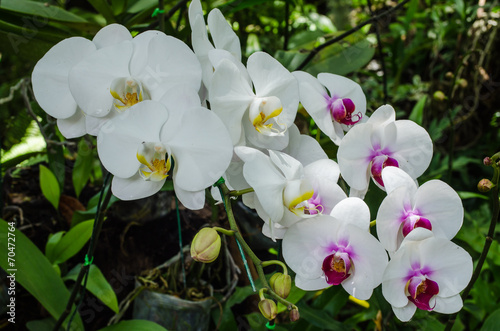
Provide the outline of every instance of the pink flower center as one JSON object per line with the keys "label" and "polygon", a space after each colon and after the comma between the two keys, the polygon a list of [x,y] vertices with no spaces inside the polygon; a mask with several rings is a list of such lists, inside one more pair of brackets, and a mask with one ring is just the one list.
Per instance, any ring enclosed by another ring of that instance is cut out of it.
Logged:
{"label": "pink flower center", "polygon": [[310,215],[314,215],[323,213],[324,209],[323,204],[322,206],[321,200],[316,190],[313,196],[313,197],[308,200],[307,201],[307,207],[304,211],[304,213]]}
{"label": "pink flower center", "polygon": [[436,303],[434,302],[431,307],[431,300],[435,295],[439,293],[439,287],[437,283],[429,279],[425,276],[421,275],[419,276],[417,275],[410,278],[406,284],[405,288],[405,292],[409,300],[415,304],[419,309],[430,311],[434,309]]}
{"label": "pink flower center", "polygon": [[350,258],[348,253],[338,251],[326,257],[323,262],[322,269],[324,271],[327,283],[331,285],[338,285],[342,283],[346,279],[350,276],[351,272],[351,266],[352,262]]}
{"label": "pink flower center", "polygon": [[410,212],[405,218],[403,222],[402,231],[404,237],[405,237],[414,229],[419,227],[424,228],[430,230],[432,230],[432,225],[429,219],[425,218],[418,214],[413,212]]}
{"label": "pink flower center", "polygon": [[384,184],[382,178],[382,170],[387,166],[393,166],[398,167],[399,165],[396,159],[393,158],[387,155],[381,154],[383,155],[378,155],[373,157],[371,161],[371,168],[370,166],[371,174],[372,178],[379,184],[384,188]]}
{"label": "pink flower center", "polygon": [[359,122],[362,118],[361,112],[354,114],[355,110],[355,105],[351,99],[347,98],[340,98],[330,97],[326,96],[328,104],[328,109],[330,110],[332,117],[336,122],[347,125],[353,125]]}

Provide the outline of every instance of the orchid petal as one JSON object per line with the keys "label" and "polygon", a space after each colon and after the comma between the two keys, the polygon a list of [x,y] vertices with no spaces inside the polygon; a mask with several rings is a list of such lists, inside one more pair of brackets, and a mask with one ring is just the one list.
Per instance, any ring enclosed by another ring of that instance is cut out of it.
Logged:
{"label": "orchid petal", "polygon": [[176,196],[183,205],[187,208],[191,210],[199,210],[204,208],[205,202],[205,190],[195,191],[188,191],[181,188],[177,185],[174,180],[174,188]]}
{"label": "orchid petal", "polygon": [[212,75],[213,75],[213,66],[210,62],[208,55],[211,50],[214,50],[214,46],[210,42],[208,38],[205,22],[202,15],[197,15],[194,19],[194,22],[191,18],[190,21],[192,31],[191,37],[192,41],[193,49],[201,65],[203,82],[205,86],[210,87]]}
{"label": "orchid petal", "polygon": [[384,186],[388,195],[397,188],[403,186],[407,191],[409,195],[413,197],[417,191],[418,186],[414,179],[413,179],[405,172],[397,167],[387,166],[382,171],[382,179],[384,183]]}
{"label": "orchid petal", "polygon": [[294,123],[288,130],[289,134],[289,143],[286,149],[282,151],[286,153],[301,162],[303,166],[307,166],[308,164],[312,163],[321,159],[326,159],[329,157],[327,155],[321,147],[321,145],[313,138],[307,135],[300,134],[299,130]]}
{"label": "orchid petal", "polygon": [[112,46],[118,44],[123,41],[132,40],[132,37],[129,31],[125,26],[118,24],[114,23],[106,26],[97,32],[92,41],[96,45],[97,49],[100,49],[106,47]]}
{"label": "orchid petal", "polygon": [[328,180],[336,184],[340,176],[340,169],[338,165],[335,161],[328,159],[322,159],[311,163],[304,167],[304,173],[306,177],[313,178],[317,178],[319,183],[322,180]]}
{"label": "orchid petal", "polygon": [[117,77],[129,77],[128,67],[130,59],[132,55],[133,47],[131,42],[126,41],[119,44],[102,48],[91,54],[73,67],[69,74],[69,85],[71,92],[80,108],[87,114],[92,116],[101,117],[107,115],[112,107],[113,97],[110,92],[110,87],[113,80]]}
{"label": "orchid petal", "polygon": [[157,36],[162,35],[166,35],[162,32],[157,30],[149,30],[139,34],[133,38],[132,42],[134,49],[130,63],[129,68],[130,72],[133,76],[138,75],[143,71],[147,65],[148,57],[148,47],[151,40]]}
{"label": "orchid petal", "polygon": [[77,109],[74,115],[68,118],[63,119],[61,118],[57,119],[57,125],[61,133],[65,138],[70,139],[80,137],[87,133],[86,127],[85,116],[81,110]]}
{"label": "orchid petal", "polygon": [[369,230],[370,220],[370,212],[368,207],[364,201],[358,198],[352,197],[344,199],[337,204],[332,210],[330,214],[333,217],[338,221],[346,224],[350,224],[356,226],[361,229],[367,231]]}
{"label": "orchid petal", "polygon": [[245,111],[254,98],[251,88],[241,75],[239,69],[232,63],[228,60],[222,60],[213,75],[212,80],[211,87],[209,92],[211,104],[211,108],[221,119],[224,123],[230,134],[233,144],[236,144],[240,139],[242,131],[242,121]]}
{"label": "orchid petal", "polygon": [[230,52],[237,60],[241,60],[241,47],[239,39],[219,9],[215,8],[216,9],[211,10],[208,16],[207,21],[210,32],[216,48],[226,50]]}
{"label": "orchid petal", "polygon": [[393,306],[392,308],[394,313],[399,320],[403,322],[408,322],[412,318],[415,313],[417,308],[414,304],[410,302],[406,306],[398,308]]}
{"label": "orchid petal", "polygon": [[175,166],[173,178],[177,186],[185,190],[192,191],[201,190],[213,184],[222,176],[229,164],[232,156],[232,146],[228,133],[220,119],[214,113],[200,106],[196,108],[183,109],[181,114],[178,109],[169,109],[171,119],[163,127],[161,133],[161,141],[170,147],[175,161]]}
{"label": "orchid petal", "polygon": [[438,180],[432,180],[422,185],[415,194],[414,203],[414,209],[419,211],[422,216],[430,220],[436,237],[443,237],[447,239],[451,239],[457,234],[463,223],[464,213],[462,202],[457,193],[447,184]]}
{"label": "orchid petal", "polygon": [[280,169],[287,180],[292,180],[301,178],[303,174],[303,167],[301,163],[292,157],[284,153],[279,152],[271,150],[269,150],[269,155],[271,160],[275,165],[279,169]]}
{"label": "orchid petal", "polygon": [[97,137],[97,145],[99,157],[104,167],[110,172],[116,176],[126,178],[133,176],[138,170],[140,164],[137,158],[137,151],[143,142],[158,142],[160,139],[160,130],[168,117],[167,111],[163,105],[157,102],[151,101],[143,101],[132,107],[122,114],[106,122],[102,127]]}
{"label": "orchid petal", "polygon": [[389,105],[384,105],[380,107],[371,115],[371,116],[369,120],[365,123],[370,123],[370,124],[378,126],[382,126],[387,124],[396,120],[396,116],[395,111],[393,107]]}
{"label": "orchid petal", "polygon": [[194,21],[197,17],[199,14],[203,19],[203,13],[202,6],[200,0],[192,0],[189,6],[188,13],[189,22],[191,26],[191,27],[193,31],[193,27],[192,25]]}
{"label": "orchid petal", "polygon": [[436,301],[436,304],[433,310],[440,313],[447,314],[452,314],[457,312],[461,310],[463,306],[463,302],[461,297],[458,293],[456,295],[448,297],[444,297],[438,296],[435,297]]}
{"label": "orchid petal", "polygon": [[117,197],[122,200],[133,200],[145,198],[150,196],[158,192],[164,184],[165,180],[159,181],[146,181],[137,173],[131,177],[127,178],[122,178],[117,176],[113,177],[111,189],[113,194]]}
{"label": "orchid petal", "polygon": [[314,291],[321,290],[327,288],[332,285],[327,283],[327,282],[325,277],[321,277],[313,279],[311,279],[305,278],[299,275],[296,275],[295,280],[295,284],[297,287],[306,291]]}
{"label": "orchid petal", "polygon": [[87,57],[96,50],[95,45],[90,41],[84,38],[78,37],[73,37],[63,40],[54,46],[38,61],[33,70],[32,77],[33,91],[36,99],[42,109],[50,115],[56,118],[68,118],[74,115],[77,110],[77,104],[73,96],[70,91],[68,80],[70,70],[78,63]]}

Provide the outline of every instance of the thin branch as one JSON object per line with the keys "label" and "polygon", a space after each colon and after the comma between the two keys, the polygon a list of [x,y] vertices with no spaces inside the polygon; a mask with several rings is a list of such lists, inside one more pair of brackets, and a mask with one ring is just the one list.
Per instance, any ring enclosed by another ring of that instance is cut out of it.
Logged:
{"label": "thin branch", "polygon": [[[480,275],[490,247],[493,241],[496,226],[499,220],[500,209],[499,190],[500,167],[496,164],[500,155],[500,152],[492,156],[494,172],[492,183],[496,186],[491,191],[491,195],[493,207],[493,210],[488,233],[485,239],[485,244],[482,251],[473,274],[469,283],[461,295],[462,301],[466,299]],[[454,325],[458,312],[450,316],[446,325],[445,331],[450,331]]]}
{"label": "thin branch", "polygon": [[311,50],[309,54],[299,66],[294,70],[300,70],[304,68],[314,57],[318,53],[323,49],[345,38],[350,35],[359,30],[364,26],[378,20],[387,15],[399,9],[411,0],[405,0],[400,3],[394,7],[389,9],[386,11],[378,15],[373,17],[351,29],[338,36]]}

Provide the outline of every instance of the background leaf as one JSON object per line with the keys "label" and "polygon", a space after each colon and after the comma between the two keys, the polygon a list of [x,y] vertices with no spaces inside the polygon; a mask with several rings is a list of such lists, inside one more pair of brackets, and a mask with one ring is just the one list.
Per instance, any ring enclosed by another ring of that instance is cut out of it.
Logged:
{"label": "background leaf", "polygon": [[[117,297],[113,289],[100,270],[96,265],[92,264],[90,267],[89,272],[86,288],[107,306],[116,313],[119,313]],[[81,268],[83,264],[79,264],[73,268],[63,279],[76,281]],[[83,279],[82,282],[83,285]]]}
{"label": "background leaf", "polygon": [[123,331],[127,330],[142,331],[167,331],[166,329],[159,325],[153,322],[145,320],[130,320],[128,321],[123,321],[117,324],[109,326],[98,331]]}
{"label": "background leaf", "polygon": [[53,205],[56,210],[58,209],[59,201],[61,192],[59,184],[54,174],[46,167],[40,164],[39,168],[40,186],[43,194],[49,202]]}
{"label": "background leaf", "polygon": [[[70,295],[62,280],[57,274],[48,260],[42,253],[21,231],[15,230],[15,262],[14,266],[10,266],[7,259],[8,245],[8,224],[4,220],[0,219],[0,250],[5,253],[0,255],[0,267],[8,272],[10,268],[15,268],[16,282],[22,286],[41,303],[44,308],[56,319],[60,316],[65,309]],[[72,323],[71,330],[84,330],[81,317],[77,314]]]}
{"label": "background leaf", "polygon": [[55,264],[59,264],[64,262],[73,256],[80,251],[90,238],[92,234],[94,220],[89,220],[78,224],[67,232],[60,240],[47,257],[51,263]]}
{"label": "background leaf", "polygon": [[85,186],[90,177],[91,172],[94,159],[92,150],[87,142],[83,138],[78,145],[78,150],[77,155],[72,174],[73,185],[75,190],[76,196],[79,197],[80,193]]}

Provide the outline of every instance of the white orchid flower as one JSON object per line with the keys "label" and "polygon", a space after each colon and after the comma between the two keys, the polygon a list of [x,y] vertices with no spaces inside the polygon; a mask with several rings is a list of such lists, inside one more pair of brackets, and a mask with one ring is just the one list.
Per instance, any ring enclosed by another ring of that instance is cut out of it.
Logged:
{"label": "white orchid flower", "polygon": [[417,308],[447,314],[458,312],[464,305],[459,294],[467,285],[472,277],[473,265],[471,256],[462,248],[446,239],[434,237],[431,231],[423,228],[416,228],[403,241],[398,251],[394,254],[383,275],[382,292],[386,300],[390,303],[397,318],[404,322],[409,321],[414,314]]}
{"label": "white orchid flower", "polygon": [[437,238],[444,238],[450,240],[456,235],[463,223],[464,212],[461,200],[457,193],[447,184],[439,180],[431,180],[418,187],[413,179],[401,169],[394,167],[386,167],[382,172],[382,177],[388,194],[379,207],[376,224],[378,237],[382,244],[391,254],[397,250],[405,237],[416,228],[421,227],[432,231]]}
{"label": "white orchid flower", "polygon": [[283,239],[283,254],[285,261],[290,268],[296,272],[295,282],[298,287],[305,290],[319,290],[334,285],[341,285],[351,295],[360,300],[366,300],[370,298],[374,288],[381,283],[383,273],[388,262],[387,254],[379,242],[369,232],[370,215],[368,206],[359,198],[348,198],[341,201],[334,207],[329,215],[324,215],[300,221],[291,226],[286,232]]}
{"label": "white orchid flower", "polygon": [[112,186],[113,194],[122,200],[132,200],[149,196],[160,190],[168,176],[172,176],[175,191],[178,198],[189,209],[200,209],[204,207],[205,195],[204,190],[218,180],[229,164],[232,154],[232,146],[227,131],[216,115],[200,105],[196,90],[187,93],[174,89],[166,94],[161,103],[147,100],[134,105],[123,114],[115,117],[104,124],[97,138],[99,156],[105,168],[114,175]]}
{"label": "white orchid flower", "polygon": [[101,29],[91,41],[81,37],[73,37],[65,39],[54,46],[38,61],[34,68],[32,75],[33,92],[37,101],[42,109],[51,116],[57,119],[57,123],[60,131],[66,138],[74,138],[82,136],[87,133],[87,126],[85,117],[74,98],[70,90],[68,79],[69,73],[74,66],[84,59],[88,57],[97,50],[112,46],[124,41],[132,40],[130,33],[124,26],[117,24],[111,24]]}
{"label": "white orchid flower", "polygon": [[364,118],[366,110],[366,98],[359,84],[345,77],[328,73],[320,73],[317,79],[308,73],[301,71],[292,72],[299,84],[300,96],[300,101],[320,129],[338,146],[344,136],[344,131],[347,131],[354,125],[361,122]]}
{"label": "white orchid flower", "polygon": [[192,0],[189,9],[189,21],[192,32],[191,38],[194,51],[201,64],[203,81],[206,88],[210,89],[210,84],[214,69],[209,57],[209,52],[216,49],[226,51],[231,61],[241,63],[241,45],[238,37],[224,17],[220,10],[216,8],[210,11],[208,15],[208,26],[213,42],[213,46],[208,37],[207,29],[203,15],[202,7],[199,0]]}
{"label": "white orchid flower", "polygon": [[321,159],[304,166],[299,161],[284,153],[269,150],[269,156],[253,148],[240,146],[235,148],[235,153],[244,161],[243,172],[244,177],[248,183],[254,190],[253,206],[259,215],[266,223],[263,227],[263,233],[274,240],[282,238],[288,227],[302,219],[329,213],[338,202],[347,197],[337,183],[340,174],[337,163],[328,159]]}
{"label": "white orchid flower", "polygon": [[246,141],[259,148],[281,150],[287,146],[289,138],[287,130],[293,123],[296,115],[298,103],[298,85],[293,75],[276,60],[268,54],[258,51],[250,56],[247,63],[247,69],[253,85],[249,83],[236,65],[227,59],[222,59],[214,70],[210,92],[211,109],[220,117],[227,127],[234,145],[245,145]]}
{"label": "white orchid flower", "polygon": [[88,132],[96,135],[103,122],[125,111],[134,105],[145,100],[159,100],[170,89],[176,86],[184,86],[198,90],[201,83],[201,70],[200,65],[196,57],[186,44],[177,39],[157,31],[147,31],[130,40],[121,42],[98,50],[83,59],[69,71],[69,86],[72,94],[78,105],[86,115],[96,118]]}
{"label": "white orchid flower", "polygon": [[433,148],[431,139],[426,130],[410,120],[395,120],[395,111],[391,106],[386,105],[378,108],[367,122],[355,125],[343,138],[339,147],[337,156],[342,176],[353,190],[359,191],[362,197],[367,192],[370,176],[378,187],[384,190],[384,183],[382,177],[382,169],[387,166],[395,166],[401,168],[414,179],[421,175],[428,167],[432,158]]}

